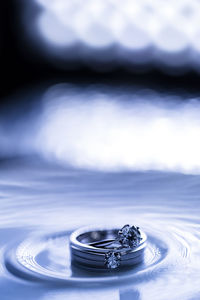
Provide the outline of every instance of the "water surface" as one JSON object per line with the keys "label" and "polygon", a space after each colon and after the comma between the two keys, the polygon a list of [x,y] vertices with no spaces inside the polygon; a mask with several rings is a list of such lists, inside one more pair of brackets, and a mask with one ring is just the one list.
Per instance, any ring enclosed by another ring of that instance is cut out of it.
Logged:
{"label": "water surface", "polygon": [[[0,283],[1,299],[67,299],[116,299],[199,299],[200,240],[199,227],[199,191],[200,187],[198,175],[186,175],[178,173],[146,172],[99,172],[57,165],[46,162],[36,156],[31,157],[10,159],[1,162],[0,188],[0,270],[1,274]],[[96,274],[85,273],[71,268],[68,247],[68,236],[71,231],[81,226],[96,224],[107,224],[120,226],[127,223],[139,225],[148,235],[148,245],[146,250],[144,263],[133,270],[122,273]]]}

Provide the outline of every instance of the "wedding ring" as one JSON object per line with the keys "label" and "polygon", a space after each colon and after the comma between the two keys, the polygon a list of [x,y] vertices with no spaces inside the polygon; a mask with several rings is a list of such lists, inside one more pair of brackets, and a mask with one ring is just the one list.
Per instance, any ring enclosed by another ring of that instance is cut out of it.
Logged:
{"label": "wedding ring", "polygon": [[94,269],[103,269],[101,270],[121,268],[130,267],[142,262],[143,260],[146,243],[146,234],[137,227],[133,226],[126,225],[121,229],[114,228],[94,227],[90,227],[79,229],[73,232],[70,237],[70,248],[72,265],[73,264],[80,267],[84,267]]}

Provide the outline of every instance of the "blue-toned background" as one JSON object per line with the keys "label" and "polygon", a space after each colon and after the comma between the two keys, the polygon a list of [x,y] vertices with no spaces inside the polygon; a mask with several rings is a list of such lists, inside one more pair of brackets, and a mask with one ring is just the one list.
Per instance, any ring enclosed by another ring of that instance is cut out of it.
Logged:
{"label": "blue-toned background", "polygon": [[[200,224],[199,220],[200,206],[199,191],[200,157],[199,43],[199,1],[182,1],[162,3],[158,1],[109,1],[87,0],[84,4],[79,1],[44,0],[32,1],[14,0],[1,4],[2,19],[0,42],[1,83],[0,102],[0,299],[5,300],[39,299],[43,300],[86,299],[141,300],[164,299],[198,300],[200,296],[199,280],[200,260]],[[125,224],[137,225],[147,233],[148,240],[143,263],[130,270],[102,273],[87,271],[71,266],[69,248],[69,234],[78,227],[98,224],[121,227]]]}

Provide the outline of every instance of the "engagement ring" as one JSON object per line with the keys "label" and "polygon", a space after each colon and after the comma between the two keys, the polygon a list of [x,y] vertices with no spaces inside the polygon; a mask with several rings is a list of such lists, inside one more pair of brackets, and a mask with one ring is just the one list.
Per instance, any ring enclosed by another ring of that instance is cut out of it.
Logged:
{"label": "engagement ring", "polygon": [[125,225],[122,229],[110,228],[97,228],[89,227],[80,229],[73,232],[70,237],[70,243],[71,259],[73,264],[89,268],[102,269],[113,269],[126,267],[130,267],[139,263],[143,261],[144,251],[146,244],[146,240],[147,238],[145,233],[135,226]]}

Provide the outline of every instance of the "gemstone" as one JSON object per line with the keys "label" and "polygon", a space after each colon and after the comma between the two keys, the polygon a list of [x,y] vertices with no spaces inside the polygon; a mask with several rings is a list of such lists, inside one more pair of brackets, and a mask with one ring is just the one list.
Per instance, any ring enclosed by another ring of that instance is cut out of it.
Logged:
{"label": "gemstone", "polygon": [[120,266],[121,256],[122,255],[118,252],[110,251],[109,252],[105,254],[105,265],[110,269],[114,269]]}
{"label": "gemstone", "polygon": [[130,247],[131,248],[137,247],[140,243],[141,239],[142,241],[141,235],[141,231],[140,233],[139,227],[133,226],[131,227],[130,225],[126,225],[121,229],[119,230],[118,235],[118,239],[122,246],[126,248]]}

